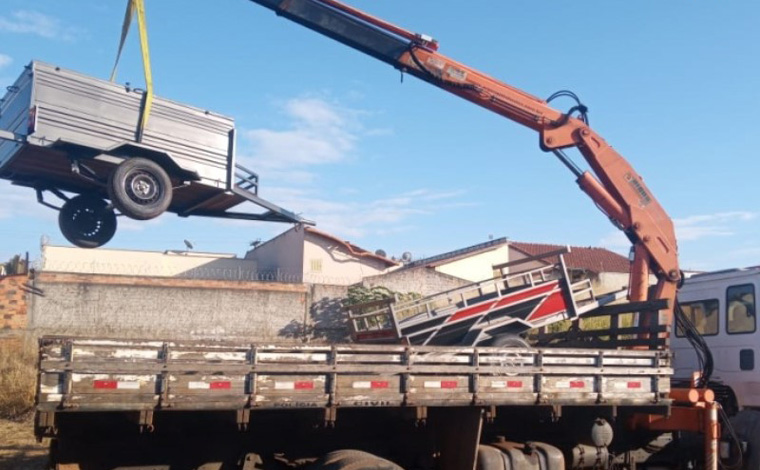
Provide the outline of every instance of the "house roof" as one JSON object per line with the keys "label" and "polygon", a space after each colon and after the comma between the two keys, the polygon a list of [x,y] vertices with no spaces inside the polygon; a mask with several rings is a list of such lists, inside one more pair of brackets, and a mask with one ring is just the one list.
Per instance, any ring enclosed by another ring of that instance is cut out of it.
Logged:
{"label": "house roof", "polygon": [[[563,256],[569,269],[582,269],[596,273],[607,272],[611,272],[628,273],[630,269],[630,263],[627,258],[618,254],[603,248],[593,247],[584,247],[570,246],[571,251]],[[514,248],[530,256],[535,256],[566,247],[561,245],[519,242],[509,241],[510,247]]]}
{"label": "house roof", "polygon": [[493,250],[498,247],[507,243],[506,237],[497,239],[456,250],[411,262],[405,265],[405,268],[408,268],[421,266],[434,267],[449,263],[481,253]]}
{"label": "house roof", "polygon": [[351,255],[362,258],[374,259],[383,263],[389,266],[397,266],[399,263],[383,256],[378,255],[355,245],[347,241],[340,239],[333,235],[308,226],[303,229],[308,233],[309,233],[327,240],[335,242],[343,246]]}

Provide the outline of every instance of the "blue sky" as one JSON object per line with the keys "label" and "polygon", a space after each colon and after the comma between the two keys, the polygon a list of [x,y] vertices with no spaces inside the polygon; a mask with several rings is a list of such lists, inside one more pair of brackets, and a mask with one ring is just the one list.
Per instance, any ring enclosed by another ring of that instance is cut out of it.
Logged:
{"label": "blue sky", "polygon": [[[234,116],[240,129],[238,151],[245,163],[261,175],[261,196],[318,222],[318,227],[371,250],[382,248],[391,256],[407,251],[419,258],[504,236],[515,240],[606,247],[625,253],[627,243],[575,185],[572,175],[550,155],[539,151],[535,133],[408,76],[402,85],[397,70],[283,19],[247,0],[213,1],[146,0],[156,94]],[[746,0],[727,2],[583,0],[579,2],[545,1],[357,0],[350,3],[380,17],[439,39],[442,53],[541,97],[560,89],[573,89],[590,108],[591,125],[633,164],[676,223],[683,268],[712,269],[760,264],[760,232],[756,114],[760,106],[758,46],[760,42],[760,1]],[[29,60],[38,59],[104,78],[110,75],[126,1],[3,0],[0,10],[0,86],[9,85]],[[190,239],[199,251],[244,253],[253,239],[267,240],[290,226],[279,224],[179,218],[169,213],[149,223],[120,219],[120,229],[108,247],[163,250],[184,248],[182,240]],[[0,182],[0,261],[25,250],[36,256],[42,236],[54,244],[66,244],[58,230],[55,212],[37,205],[32,191]],[[135,31],[131,32],[117,79],[139,86],[143,79]]]}

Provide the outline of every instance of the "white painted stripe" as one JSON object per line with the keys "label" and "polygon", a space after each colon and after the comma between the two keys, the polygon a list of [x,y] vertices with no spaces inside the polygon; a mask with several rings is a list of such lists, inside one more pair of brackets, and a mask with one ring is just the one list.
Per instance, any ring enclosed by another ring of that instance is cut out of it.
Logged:
{"label": "white painted stripe", "polygon": [[507,384],[507,382],[505,381],[492,381],[491,383],[491,387],[494,388],[506,388]]}
{"label": "white painted stripe", "polygon": [[424,388],[438,388],[438,389],[442,388],[441,382],[439,381],[425,381],[424,384]]}
{"label": "white painted stripe", "polygon": [[568,381],[559,381],[555,383],[555,388],[562,389],[569,389],[570,387],[570,382]]}
{"label": "white painted stripe", "polygon": [[274,385],[275,390],[294,390],[295,388],[295,383],[293,382],[275,382]]}
{"label": "white painted stripe", "polygon": [[117,384],[117,389],[123,389],[136,390],[140,388],[140,383],[138,382],[126,382],[118,381]]}
{"label": "white painted stripe", "polygon": [[198,381],[190,381],[188,384],[188,388],[191,389],[209,389],[210,387],[209,383]]}
{"label": "white painted stripe", "polygon": [[357,382],[353,382],[352,387],[355,389],[371,389],[373,384],[369,381],[359,381]]}

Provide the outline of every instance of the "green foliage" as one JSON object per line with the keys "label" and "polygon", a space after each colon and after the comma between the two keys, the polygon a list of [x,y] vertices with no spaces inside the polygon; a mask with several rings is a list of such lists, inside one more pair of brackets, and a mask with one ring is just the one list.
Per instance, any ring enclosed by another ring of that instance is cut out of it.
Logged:
{"label": "green foliage", "polygon": [[394,299],[399,302],[405,302],[421,298],[420,294],[414,292],[400,293],[383,286],[376,286],[371,288],[361,285],[349,286],[347,297],[343,301],[343,306],[351,306],[379,300]]}
{"label": "green foliage", "polygon": [[26,270],[26,262],[21,256],[17,254],[10,258],[8,262],[2,264],[4,271],[6,275],[23,274]]}
{"label": "green foliage", "polygon": [[393,299],[395,293],[386,287],[380,286],[369,288],[362,285],[349,286],[347,297],[343,300],[343,304],[346,306],[361,304],[368,302],[386,299]]}

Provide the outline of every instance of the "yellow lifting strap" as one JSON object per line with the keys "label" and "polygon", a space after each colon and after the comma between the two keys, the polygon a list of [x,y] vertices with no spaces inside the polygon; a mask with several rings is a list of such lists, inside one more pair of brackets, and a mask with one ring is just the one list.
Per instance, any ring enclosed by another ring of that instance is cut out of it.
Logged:
{"label": "yellow lifting strap", "polygon": [[140,120],[137,131],[137,142],[141,141],[145,129],[150,115],[153,99],[153,86],[148,39],[147,28],[145,18],[144,0],[128,0],[127,6],[123,23],[121,36],[117,54],[113,69],[111,74],[110,81],[115,81],[120,58],[131,23],[133,16],[137,16],[142,58],[146,85],[146,89],[142,106]]}

